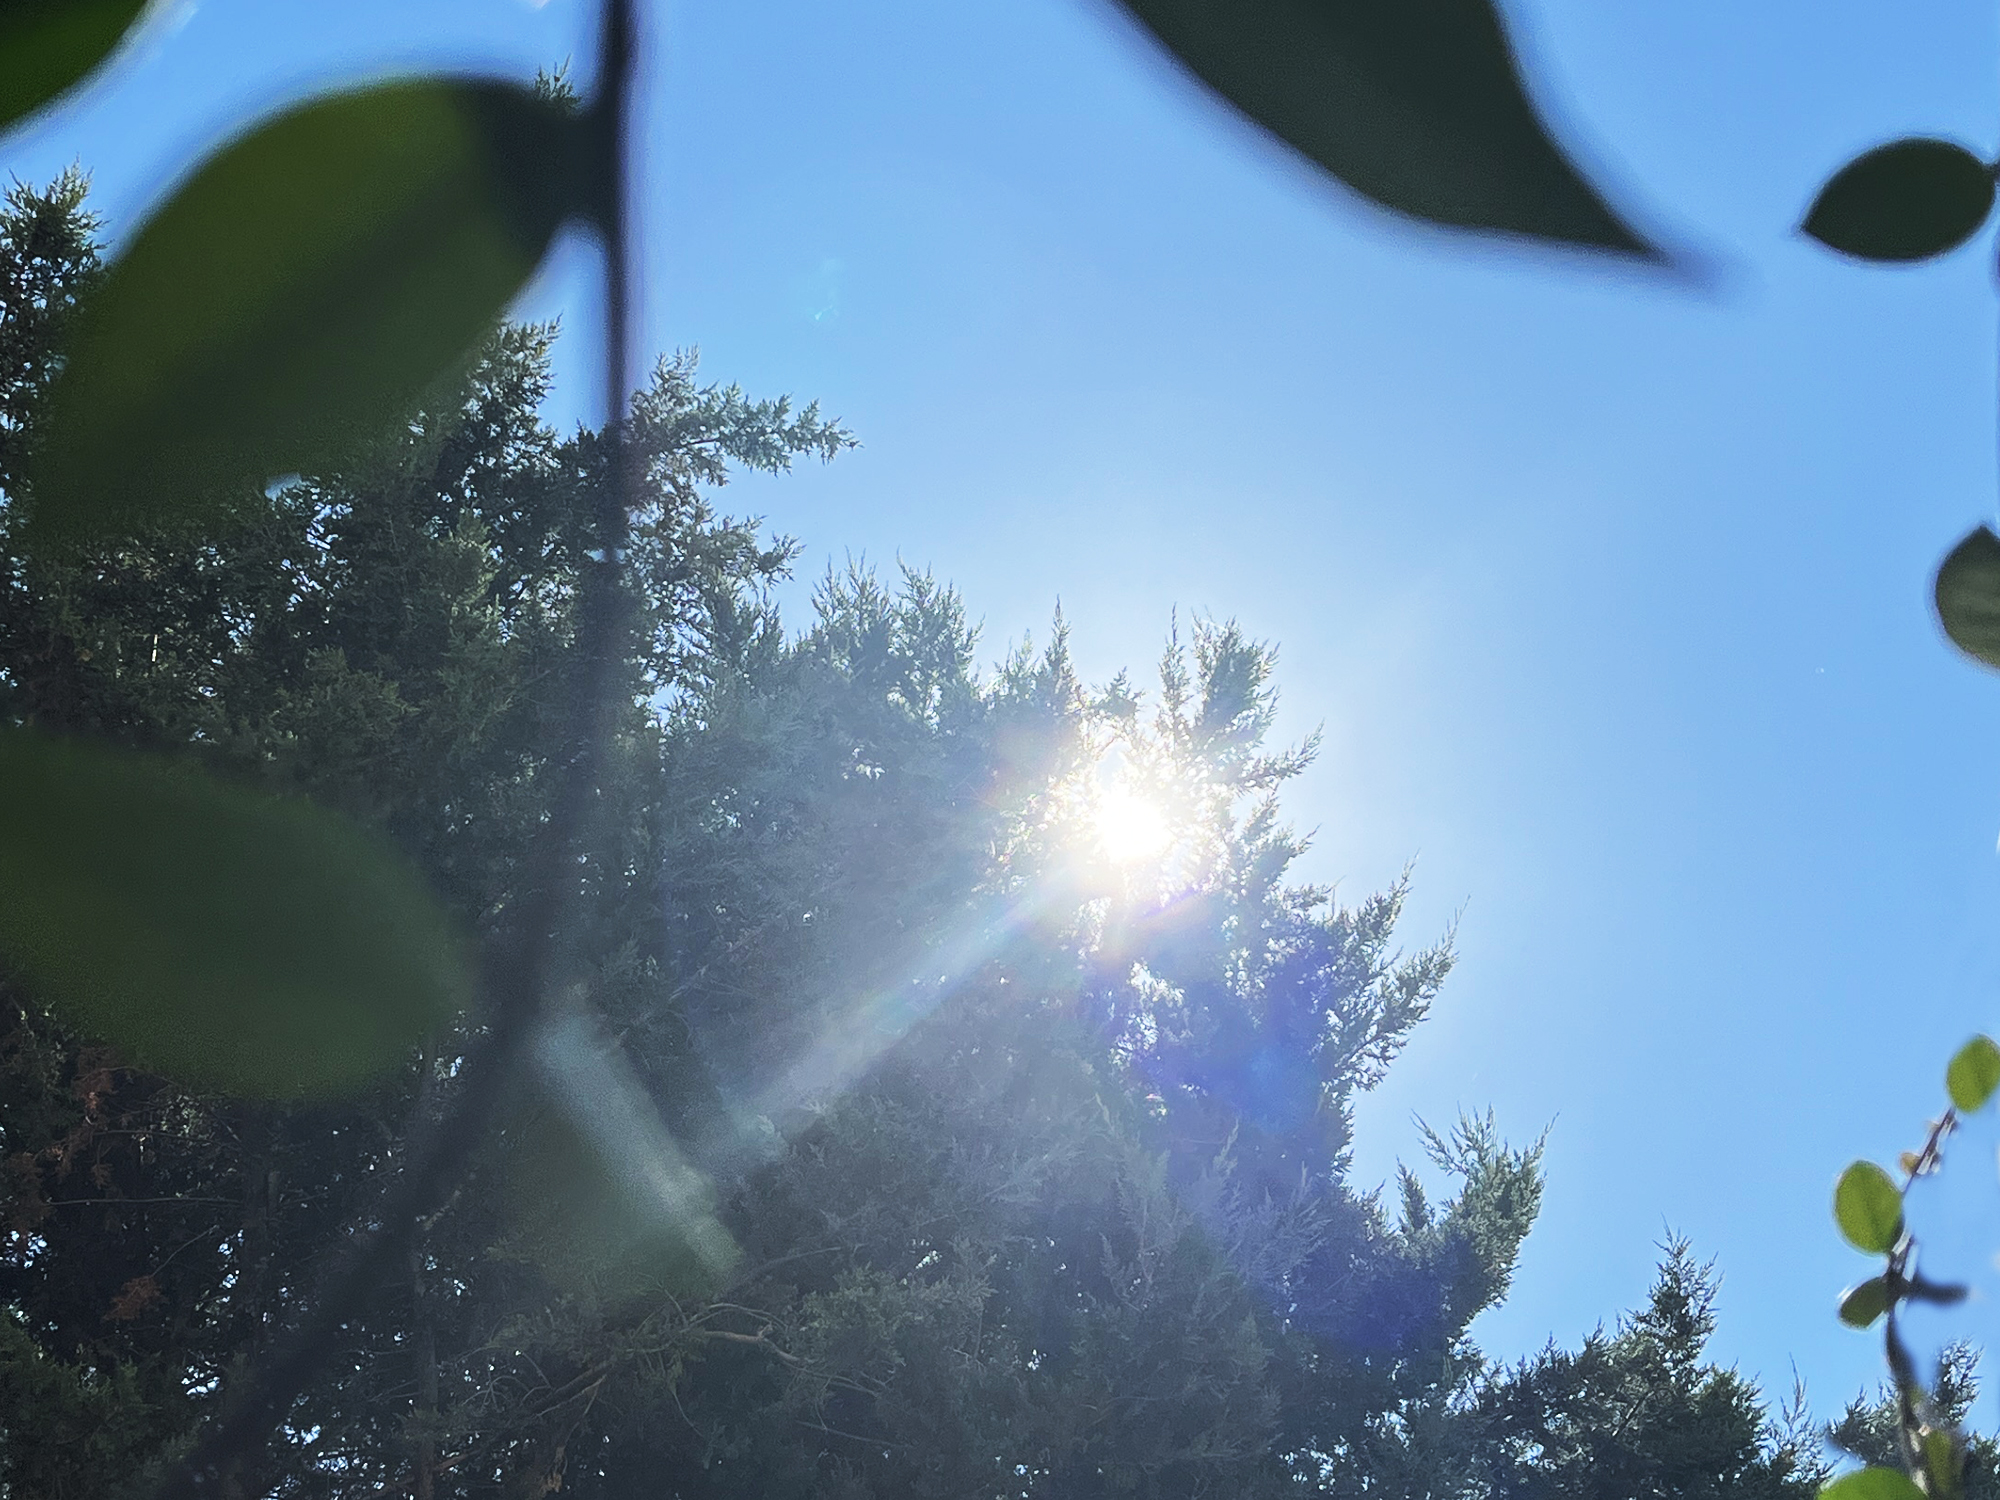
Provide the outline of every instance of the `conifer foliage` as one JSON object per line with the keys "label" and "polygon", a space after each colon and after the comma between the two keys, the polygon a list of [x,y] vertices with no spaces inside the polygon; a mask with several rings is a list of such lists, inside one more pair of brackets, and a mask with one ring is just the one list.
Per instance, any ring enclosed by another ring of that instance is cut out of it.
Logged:
{"label": "conifer foliage", "polygon": [[[1451,946],[1397,950],[1403,884],[1348,907],[1291,875],[1302,849],[1277,800],[1313,750],[1272,748],[1274,655],[1231,625],[1200,622],[1171,642],[1156,695],[1078,680],[1062,629],[984,674],[961,600],[924,573],[829,575],[798,634],[773,603],[795,549],[715,507],[730,473],[836,456],[852,439],[816,410],[703,383],[686,355],[662,362],[632,405],[643,482],[624,578],[639,623],[594,789],[588,857],[556,970],[564,993],[498,1130],[260,1453],[238,1458],[221,1485],[240,1497],[814,1497],[1593,1494],[1598,1448],[1557,1460],[1551,1427],[1617,1429],[1599,1445],[1669,1474],[1690,1422],[1727,1417],[1699,1471],[1789,1497],[1811,1467],[1765,1428],[1754,1391],[1698,1364],[1711,1292],[1686,1257],[1671,1259],[1653,1306],[1615,1339],[1514,1372],[1490,1373],[1466,1331],[1504,1292],[1541,1197],[1540,1159],[1475,1118],[1431,1138],[1442,1203],[1405,1173],[1395,1209],[1350,1177],[1351,1102],[1380,1079],[1450,971]],[[604,436],[543,423],[551,329],[502,328],[467,369],[343,466],[227,497],[231,524],[210,540],[144,535],[56,556],[10,545],[60,327],[97,273],[80,183],[11,193],[0,236],[0,719],[55,734],[84,732],[200,765],[227,783],[305,795],[381,833],[422,870],[462,930],[504,953],[570,735],[558,716],[598,488],[614,481]],[[438,1034],[371,1091],[325,1103],[248,1102],[177,1087],[48,1009],[31,983],[0,976],[0,1497],[142,1495],[269,1343],[424,1130],[449,1110],[478,1022]],[[1638,1387],[1669,1404],[1634,1426],[1610,1415]],[[1119,802],[1150,820],[1143,839],[1111,836]],[[1628,1493],[1710,1494],[1677,1479]]]}
{"label": "conifer foliage", "polygon": [[1554,1348],[1495,1375],[1481,1392],[1475,1420],[1484,1426],[1481,1463],[1486,1492],[1500,1500],[1565,1500],[1604,1496],[1671,1496],[1694,1500],[1806,1500],[1831,1472],[1804,1409],[1802,1392],[1774,1417],[1753,1386],[1733,1370],[1704,1361],[1705,1348],[1716,1327],[1717,1278],[1713,1266],[1697,1260],[1687,1240],[1670,1239],[1645,1306],[1622,1320],[1615,1332],[1598,1331],[1574,1352]]}

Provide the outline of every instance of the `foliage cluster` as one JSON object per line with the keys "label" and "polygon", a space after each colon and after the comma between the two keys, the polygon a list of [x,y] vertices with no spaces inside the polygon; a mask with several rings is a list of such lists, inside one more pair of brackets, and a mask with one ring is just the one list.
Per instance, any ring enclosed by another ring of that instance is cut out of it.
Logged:
{"label": "foliage cluster", "polygon": [[[1510,1149],[1480,1120],[1433,1138],[1435,1165],[1457,1185],[1439,1204],[1406,1172],[1393,1207],[1349,1181],[1349,1103],[1379,1079],[1450,969],[1449,946],[1395,953],[1401,885],[1350,908],[1287,875],[1301,849],[1276,800],[1311,752],[1270,748],[1272,654],[1229,626],[1201,624],[1167,653],[1158,700],[1078,682],[1061,632],[983,676],[961,601],[923,574],[829,576],[803,635],[785,631],[769,592],[793,553],[713,503],[731,470],[834,455],[851,440],[817,412],[703,383],[689,356],[664,362],[635,402],[631,441],[644,458],[626,585],[634,630],[559,981],[570,1002],[541,1033],[535,1078],[280,1424],[278,1440],[219,1476],[232,1496],[799,1495],[1585,1494],[1613,1458],[1671,1493],[1811,1493],[1812,1448],[1768,1425],[1754,1390],[1701,1360],[1713,1282],[1677,1249],[1647,1312],[1581,1350],[1491,1369],[1465,1332],[1503,1294],[1541,1196],[1537,1149]],[[145,535],[55,558],[0,544],[0,686],[7,720],[175,754],[228,786],[310,794],[400,849],[462,927],[502,947],[556,792],[563,735],[544,685],[573,668],[594,488],[611,482],[605,435],[544,426],[549,329],[506,328],[394,431],[343,466],[301,476],[209,546]],[[422,1132],[445,1116],[482,1027],[467,1020],[364,1092],[299,1104],[250,1100],[168,1082],[11,979],[0,987],[0,1494],[69,1497],[144,1492],[266,1350]],[[0,317],[9,453],[31,444],[57,323],[98,274],[79,182],[13,194],[0,225],[0,286],[35,288]],[[1172,823],[1170,853],[1131,867],[1090,852],[1107,751]],[[669,1216],[636,1213],[632,1166],[673,1187]]]}

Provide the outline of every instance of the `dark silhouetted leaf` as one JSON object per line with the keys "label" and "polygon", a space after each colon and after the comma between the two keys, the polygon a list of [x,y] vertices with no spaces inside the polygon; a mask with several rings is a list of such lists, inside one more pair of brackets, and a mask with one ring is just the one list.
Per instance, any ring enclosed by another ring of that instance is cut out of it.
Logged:
{"label": "dark silhouetted leaf", "polygon": [[1993,205],[1995,191],[1992,168],[1964,148],[1944,140],[1912,138],[1885,145],[1862,155],[1835,175],[1820,192],[1802,227],[1804,232],[1844,254],[1875,261],[1913,261],[1935,256],[1959,246],[1981,227]]}
{"label": "dark silhouetted leaf", "polygon": [[1969,1289],[1966,1285],[1955,1283],[1933,1283],[1920,1275],[1903,1284],[1904,1294],[1911,1300],[1939,1306],[1952,1306],[1963,1302],[1969,1294]]}
{"label": "dark silhouetted leaf", "polygon": [[1872,1254],[1885,1254],[1894,1246],[1902,1230],[1902,1198],[1894,1183],[1882,1169],[1871,1162],[1855,1162],[1841,1175],[1835,1192],[1834,1213],[1841,1232],[1855,1247]]}
{"label": "dark silhouetted leaf", "polygon": [[194,1087],[260,1097],[326,1094],[347,1088],[405,1057],[412,1042],[451,1015],[468,997],[458,944],[420,878],[384,843],[347,820],[300,800],[269,797],[225,786],[191,768],[135,754],[9,730],[0,734],[0,958],[51,1005],[149,1067]]}
{"label": "dark silhouetted leaf", "polygon": [[1908,1476],[1898,1470],[1880,1467],[1871,1467],[1835,1479],[1820,1490],[1820,1500],[1926,1500],[1924,1493]]}
{"label": "dark silhouetted leaf", "polygon": [[8,126],[78,83],[106,58],[145,8],[145,0],[9,0],[0,6],[0,129]]}
{"label": "dark silhouetted leaf", "polygon": [[1191,71],[1255,121],[1366,197],[1402,213],[1447,226],[1516,234],[1659,260],[1667,258],[1626,223],[1556,145],[1528,96],[1509,40],[1492,0],[1123,0],[1127,6]]}
{"label": "dark silhouetted leaf", "polygon": [[1839,1308],[1839,1316],[1842,1322],[1853,1328],[1866,1328],[1886,1312],[1891,1300],[1885,1277],[1875,1277],[1851,1289],[1843,1295]]}
{"label": "dark silhouetted leaf", "polygon": [[2000,538],[1983,525],[1960,542],[1939,568],[1934,587],[1935,608],[1946,634],[1960,649],[1990,666],[2000,667]]}
{"label": "dark silhouetted leaf", "polygon": [[1949,1094],[1955,1107],[1962,1112],[1969,1113],[1983,1107],[2000,1087],[2000,1046],[1982,1034],[1972,1039],[1959,1051],[1948,1066],[1946,1082]]}
{"label": "dark silhouetted leaf", "polygon": [[331,463],[356,439],[381,430],[472,348],[532,273],[560,224],[597,200],[590,121],[526,89],[498,83],[437,80],[394,84],[312,102],[266,124],[209,160],[143,228],[77,321],[66,368],[53,387],[29,520],[34,540],[57,545],[120,533],[154,519],[200,519],[241,503],[273,477]]}

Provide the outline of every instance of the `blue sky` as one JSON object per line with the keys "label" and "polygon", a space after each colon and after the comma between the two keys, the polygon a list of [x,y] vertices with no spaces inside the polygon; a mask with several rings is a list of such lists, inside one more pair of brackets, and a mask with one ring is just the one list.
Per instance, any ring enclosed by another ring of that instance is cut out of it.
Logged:
{"label": "blue sky", "polygon": [[[1836,262],[1790,232],[1819,181],[1861,148],[1914,131],[2000,148],[2000,41],[1989,7],[1792,0],[1518,0],[1511,8],[1540,85],[1582,146],[1650,215],[1728,267],[1717,294],[1401,227],[1293,164],[1157,63],[1103,0],[687,0],[653,7],[643,139],[643,349],[700,345],[709,375],[822,400],[866,445],[829,467],[734,489],[731,500],[805,541],[807,578],[851,553],[930,566],[963,589],[992,657],[1063,604],[1088,673],[1151,667],[1174,607],[1232,617],[1281,646],[1287,734],[1325,725],[1325,752],[1292,801],[1316,839],[1309,872],[1359,896],[1418,859],[1409,941],[1423,942],[1462,908],[1460,971],[1386,1086],[1362,1106],[1358,1170],[1379,1179],[1416,1146],[1409,1118],[1491,1107],[1517,1140],[1549,1126],[1549,1197],[1509,1303],[1477,1330],[1503,1356],[1578,1337],[1643,1294],[1658,1238],[1677,1228],[1725,1271],[1719,1353],[1781,1389],[1795,1364],[1825,1411],[1878,1372],[1873,1345],[1833,1323],[1833,1294],[1865,1265],[1834,1240],[1826,1195],[1845,1161],[1917,1145],[1951,1048],[2000,1012],[2000,678],[1953,656],[1930,621],[1926,587],[1938,556],[1996,507],[1995,316],[1990,235],[1937,265],[1887,272]],[[416,66],[528,72],[572,55],[587,75],[592,11],[582,0],[351,0],[337,8],[204,0],[170,7],[104,81],[0,150],[22,179],[85,163],[115,238],[202,149],[299,90]],[[1995,1129],[1980,1130],[1917,1211],[1935,1273],[1974,1277],[1984,1296],[1949,1327],[2000,1344]],[[567,246],[524,307],[570,319],[563,415],[589,411],[590,254]]]}

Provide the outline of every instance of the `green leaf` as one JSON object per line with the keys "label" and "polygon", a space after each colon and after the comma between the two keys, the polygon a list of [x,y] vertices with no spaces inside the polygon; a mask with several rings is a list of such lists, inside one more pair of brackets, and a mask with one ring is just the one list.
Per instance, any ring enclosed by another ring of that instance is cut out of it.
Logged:
{"label": "green leaf", "polygon": [[1881,1467],[1870,1467],[1841,1477],[1824,1486],[1820,1492],[1820,1500],[1926,1500],[1924,1493],[1907,1475],[1898,1470]]}
{"label": "green leaf", "polygon": [[1891,1300],[1885,1277],[1875,1277],[1851,1289],[1844,1294],[1839,1305],[1839,1317],[1844,1324],[1857,1329],[1868,1327],[1888,1310]]}
{"label": "green leaf", "polygon": [[1955,1107],[1962,1113],[1970,1113],[1983,1107],[2000,1087],[2000,1047],[1983,1034],[1965,1044],[1948,1066],[1946,1078],[1948,1092]]}
{"label": "green leaf", "polygon": [[1493,0],[1123,0],[1127,7],[1197,76],[1254,121],[1363,195],[1393,210],[1438,224],[1533,237],[1662,261],[1667,257],[1632,228],[1578,169],[1552,137],[1528,95],[1509,40]]}
{"label": "green leaf", "polygon": [[1902,1232],[1902,1198],[1894,1183],[1882,1169],[1871,1162],[1855,1162],[1839,1177],[1834,1200],[1835,1217],[1842,1234],[1857,1248],[1872,1254],[1885,1254],[1892,1249]]}
{"label": "green leaf", "polygon": [[1947,1427],[1935,1427],[1923,1432],[1920,1447],[1929,1500],[1958,1500],[1963,1490],[1963,1448],[1955,1433]]}
{"label": "green leaf", "polygon": [[145,0],[10,0],[0,7],[0,130],[5,128],[77,84],[109,55],[145,8]]}
{"label": "green leaf", "polygon": [[461,1007],[468,993],[458,942],[421,880],[381,839],[311,803],[236,790],[179,763],[17,731],[0,732],[0,958],[47,1003],[146,1066],[193,1087],[260,1097],[324,1095],[350,1088],[406,1056],[410,1045]]}
{"label": "green leaf", "polygon": [[432,80],[392,84],[311,102],[265,124],[206,162],[145,225],[78,318],[62,372],[52,387],[29,517],[32,540],[56,547],[121,534],[159,520],[204,521],[256,498],[271,477],[335,463],[357,441],[379,434],[474,347],[533,272],[561,223],[599,201],[592,121],[527,89],[494,82]]}
{"label": "green leaf", "polygon": [[1866,152],[1835,175],[1820,192],[1801,228],[1836,251],[1867,260],[1896,262],[1928,259],[1961,245],[1984,224],[1995,198],[1994,169],[1975,155],[1950,141],[1911,137]]}
{"label": "green leaf", "polygon": [[1964,652],[1990,666],[2000,667],[2000,538],[1983,525],[1961,541],[1940,566],[1934,585],[1935,608],[1942,626],[1950,640]]}

